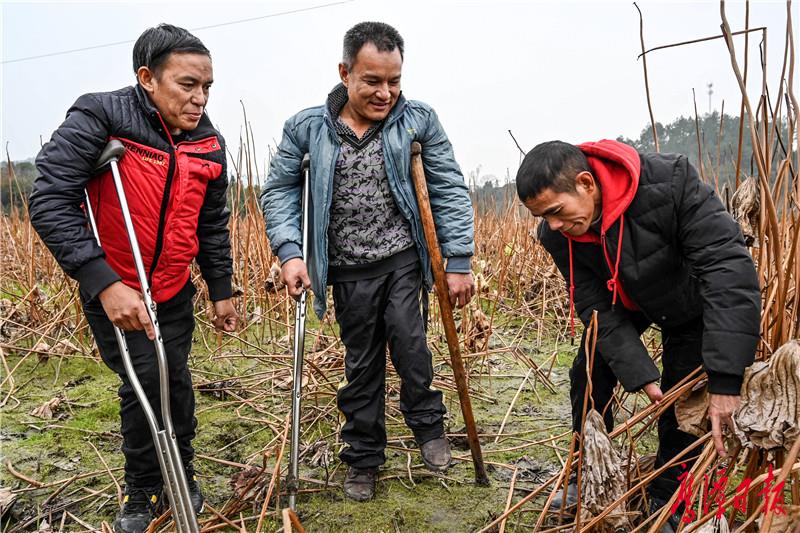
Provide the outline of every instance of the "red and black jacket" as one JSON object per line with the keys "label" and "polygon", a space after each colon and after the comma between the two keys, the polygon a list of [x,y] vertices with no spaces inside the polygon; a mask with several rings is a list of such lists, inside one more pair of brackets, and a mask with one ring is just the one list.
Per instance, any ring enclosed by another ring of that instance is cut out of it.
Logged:
{"label": "red and black jacket", "polygon": [[702,316],[702,358],[709,377],[710,393],[738,395],[745,368],[752,363],[759,338],[760,312],[760,289],[753,261],[745,246],[739,227],[707,184],[703,182],[684,156],[658,153],[639,154],[631,147],[615,141],[580,144],[599,183],[602,196],[602,220],[599,234],[589,233],[579,238],[570,237],[541,223],[539,237],[571,288],[577,313],[584,324],[589,324],[593,310],[599,311],[598,349],[626,391],[634,391],[659,378],[659,372],[639,337],[633,316],[637,315],[668,330]]}
{"label": "red and black jacket", "polygon": [[[87,94],[80,97],[69,110],[66,118],[37,156],[36,163],[39,174],[29,201],[30,218],[34,227],[66,273],[78,281],[84,300],[89,301],[110,284],[119,280],[136,290],[140,288],[110,171],[92,175],[96,160],[109,140],[120,139],[128,150],[119,165],[125,191],[153,298],[158,303],[174,297],[189,279],[191,262],[195,257],[214,301],[231,297],[232,266],[228,227],[229,211],[226,206],[227,179],[224,140],[204,114],[197,128],[173,139],[146,93],[138,85],[112,92]],[[88,190],[103,249],[98,246],[88,225],[84,207],[84,189]]]}

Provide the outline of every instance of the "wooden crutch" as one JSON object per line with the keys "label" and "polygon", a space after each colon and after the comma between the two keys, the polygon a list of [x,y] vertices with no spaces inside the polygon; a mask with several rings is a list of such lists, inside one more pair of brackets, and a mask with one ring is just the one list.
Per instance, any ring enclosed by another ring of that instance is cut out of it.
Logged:
{"label": "wooden crutch", "polygon": [[474,419],[464,366],[462,361],[456,329],[441,252],[438,242],[435,225],[431,209],[426,179],[421,157],[422,146],[416,141],[412,143],[411,171],[424,233],[430,256],[435,285],[435,289],[438,299],[444,328],[461,407],[474,466],[476,483],[485,486],[491,485],[484,466],[481,448]]}

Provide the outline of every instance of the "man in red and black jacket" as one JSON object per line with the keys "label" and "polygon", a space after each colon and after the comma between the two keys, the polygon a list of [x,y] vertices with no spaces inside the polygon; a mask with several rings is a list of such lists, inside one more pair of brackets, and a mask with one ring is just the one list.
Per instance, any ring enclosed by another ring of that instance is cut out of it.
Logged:
{"label": "man in red and black jacket", "polygon": [[[204,113],[213,77],[210,53],[201,41],[184,29],[164,24],[144,31],[133,47],[133,65],[138,84],[112,92],[85,94],[78,99],[35,161],[39,174],[29,201],[31,223],[66,273],[78,281],[84,310],[104,362],[121,377],[120,397],[126,489],[124,505],[114,525],[116,531],[143,531],[152,519],[161,495],[162,479],[150,431],[124,369],[112,325],[124,329],[133,365],[156,414],[161,415],[153,327],[148,319],[110,170],[94,177],[93,170],[100,153],[110,140],[119,139],[127,149],[118,165],[154,301],[168,360],[172,417],[196,513],[204,501],[191,466],[194,453],[191,442],[195,434],[194,396],[187,362],[194,326],[190,264],[196,258],[214,307],[216,328],[234,331],[238,317],[231,300],[232,265],[228,227],[226,159],[223,139]],[[103,248],[99,247],[87,222],[83,190],[87,190]]]}
{"label": "man in red and black jacket", "polygon": [[[643,390],[653,402],[701,365],[708,376],[709,403],[708,414],[717,451],[724,456],[723,429],[733,429],[731,417],[737,406],[745,368],[752,363],[759,338],[760,290],[752,259],[746,248],[738,225],[684,156],[658,153],[640,154],[630,146],[614,141],[605,140],[576,146],[558,141],[539,144],[526,155],[516,177],[518,196],[533,215],[545,218],[538,235],[569,285],[571,319],[575,310],[583,323],[588,324],[595,309],[598,313],[598,336],[592,376],[592,395],[596,409],[602,413],[611,400],[618,381],[627,392]],[[659,447],[655,468],[662,466],[696,439],[679,430],[672,406],[658,420]],[[581,433],[584,392],[587,386],[585,350],[583,340],[570,373],[573,430]],[[673,467],[654,480],[650,488],[654,508],[664,505],[678,486],[679,467]],[[639,336],[651,323],[660,327],[663,346],[661,374]],[[577,491],[574,485],[555,502],[560,506],[568,504]],[[608,430],[614,423],[610,408],[604,411]]]}

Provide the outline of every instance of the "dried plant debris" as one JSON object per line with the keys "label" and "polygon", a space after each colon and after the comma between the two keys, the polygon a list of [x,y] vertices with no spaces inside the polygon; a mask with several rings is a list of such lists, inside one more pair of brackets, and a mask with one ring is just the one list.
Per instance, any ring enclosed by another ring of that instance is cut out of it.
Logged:
{"label": "dried plant debris", "polygon": [[328,442],[324,440],[320,440],[308,446],[301,445],[301,451],[299,455],[300,460],[313,467],[322,467],[327,469],[329,465],[333,464],[334,460],[334,454]]}
{"label": "dried plant debris", "polygon": [[734,218],[740,225],[745,242],[747,246],[752,246],[755,242],[758,232],[758,216],[760,205],[759,187],[756,179],[751,176],[744,180],[734,194],[731,200],[732,214]]}
{"label": "dried plant debris", "polygon": [[334,341],[335,343],[335,338],[324,334],[320,334],[315,337],[314,342],[311,349],[311,352],[320,352],[326,350]]}
{"label": "dried plant debris", "polygon": [[[543,483],[557,472],[556,466],[551,463],[543,461],[525,455],[515,460],[509,461],[509,465],[514,466],[517,470],[517,482],[528,482],[538,484]],[[510,481],[513,476],[513,470],[506,468],[501,468],[496,471],[494,477],[502,481]]]}
{"label": "dried plant debris", "polygon": [[707,414],[708,408],[708,393],[705,379],[695,385],[691,390],[685,392],[675,403],[675,413],[678,423],[679,429],[684,432],[700,437],[704,436],[709,430]]}
{"label": "dried plant debris", "polygon": [[[779,513],[773,513],[769,533],[797,533],[800,529],[800,506],[790,505],[784,506],[785,514]],[[765,518],[763,515],[756,519],[756,524],[761,528]]]}
{"label": "dried plant debris", "polygon": [[[282,390],[292,390],[294,381],[293,369],[289,368],[285,368],[276,371],[273,377],[272,382],[275,387]],[[305,389],[308,384],[308,374],[304,371],[302,378],[301,387]]]}
{"label": "dried plant debris", "polygon": [[13,506],[18,496],[12,492],[11,488],[7,487],[0,487],[0,517],[3,517]]}
{"label": "dried plant debris", "polygon": [[16,305],[9,299],[4,298],[0,300],[0,340],[5,342],[15,340],[19,334],[25,331],[25,326],[31,324],[31,318],[27,312],[23,311],[21,305]]}
{"label": "dried plant debris", "polygon": [[281,269],[280,262],[276,259],[271,266],[264,284],[266,292],[280,292],[285,286],[280,277]]}
{"label": "dried plant debris", "polygon": [[253,487],[259,488],[268,482],[264,469],[255,466],[251,466],[246,469],[237,472],[232,475],[229,481],[230,489],[240,498],[244,498],[248,493],[253,494]]}
{"label": "dried plant debris", "polygon": [[52,419],[62,403],[62,397],[55,397],[38,407],[32,410],[30,414],[35,417],[43,419]]}
{"label": "dried plant debris", "polygon": [[[588,520],[604,511],[626,492],[626,470],[623,457],[615,447],[607,434],[603,417],[593,409],[587,412],[583,435],[583,456],[581,486],[581,510],[582,520]],[[622,528],[628,530],[632,529],[629,514],[626,509],[626,502],[623,501],[610,511],[599,525],[597,530]]]}
{"label": "dried plant debris", "polygon": [[735,416],[737,435],[746,447],[756,447],[767,450],[782,448],[789,450],[796,439],[800,437],[800,341],[791,340],[778,349],[767,362],[756,362],[746,370],[741,392],[741,405]]}
{"label": "dried plant debris", "polygon": [[488,340],[492,333],[492,329],[491,322],[484,312],[474,303],[470,305],[472,324],[469,333],[464,342],[467,349],[471,352],[484,349],[488,344]]}
{"label": "dried plant debris", "polygon": [[228,380],[221,380],[198,383],[196,386],[196,390],[202,394],[207,394],[219,400],[226,400],[230,395],[230,391],[234,391],[239,392],[240,386],[238,379],[230,379]]}

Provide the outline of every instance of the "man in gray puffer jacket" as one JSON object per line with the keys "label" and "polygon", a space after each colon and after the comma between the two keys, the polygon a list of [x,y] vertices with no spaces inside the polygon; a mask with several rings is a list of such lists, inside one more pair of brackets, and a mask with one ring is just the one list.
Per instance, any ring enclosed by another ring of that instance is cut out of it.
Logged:
{"label": "man in gray puffer jacket", "polygon": [[[383,23],[366,22],[355,25],[345,34],[343,60],[339,65],[341,83],[334,88],[324,105],[301,111],[286,122],[277,154],[273,158],[261,198],[270,245],[282,263],[281,276],[295,299],[307,288],[314,290],[314,308],[321,318],[326,309],[326,285],[332,285],[336,317],[345,349],[345,385],[338,390],[338,407],[346,417],[341,436],[346,445],[339,457],[349,466],[344,486],[346,496],[361,501],[374,497],[376,469],[385,462],[386,435],[384,417],[386,344],[401,381],[400,408],[418,443],[425,466],[438,472],[448,468],[451,457],[443,426],[444,407],[441,392],[431,387],[433,377],[432,356],[425,337],[425,311],[431,280],[430,262],[410,174],[411,142],[420,141],[437,234],[444,258],[451,301],[463,307],[475,292],[469,263],[473,252],[473,213],[468,191],[449,142],[434,111],[424,103],[404,99],[400,89],[404,44],[396,29]],[[305,153],[310,155],[310,186],[309,257],[301,257],[301,162]]]}

